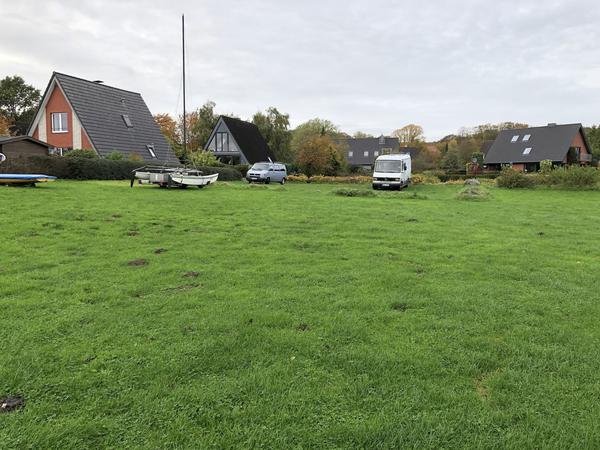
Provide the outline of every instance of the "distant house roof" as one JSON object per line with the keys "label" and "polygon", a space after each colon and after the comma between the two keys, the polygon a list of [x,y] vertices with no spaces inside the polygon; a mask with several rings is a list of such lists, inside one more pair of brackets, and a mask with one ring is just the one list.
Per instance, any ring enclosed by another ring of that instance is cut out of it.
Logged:
{"label": "distant house roof", "polygon": [[[372,165],[376,158],[374,152],[377,151],[380,156],[384,149],[390,149],[393,154],[402,151],[409,153],[417,150],[412,148],[400,148],[399,142],[398,138],[393,137],[379,136],[381,137],[363,138],[340,138],[334,139],[335,142],[345,147],[346,159],[350,165]],[[352,156],[349,155],[351,151]]]}
{"label": "distant house roof", "polygon": [[237,143],[241,151],[249,163],[253,164],[257,162],[266,161],[270,158],[274,160],[275,158],[264,138],[255,124],[238,119],[226,116],[220,116]]}
{"label": "distant house roof", "polygon": [[572,124],[560,125],[551,124],[547,126],[505,130],[501,131],[484,158],[484,164],[532,163],[536,163],[545,160],[549,160],[557,162],[564,160],[577,134],[581,133],[588,151],[591,151],[581,124]]}
{"label": "distant house roof", "polygon": [[29,136],[0,136],[0,144],[4,145],[9,144],[14,142],[18,142],[26,140],[35,144],[37,144],[47,149],[50,147],[49,144]]}
{"label": "distant house roof", "polygon": [[[54,72],[44,95],[45,98],[54,82],[58,83],[82,125],[94,148],[100,156],[105,156],[117,150],[127,156],[135,153],[147,160],[155,160],[150,155],[147,146],[151,146],[158,160],[162,162],[179,162],[169,144],[161,132],[141,95],[137,93],[105,85],[100,82],[91,81],[60,73]],[[35,122],[28,132],[32,134]]]}

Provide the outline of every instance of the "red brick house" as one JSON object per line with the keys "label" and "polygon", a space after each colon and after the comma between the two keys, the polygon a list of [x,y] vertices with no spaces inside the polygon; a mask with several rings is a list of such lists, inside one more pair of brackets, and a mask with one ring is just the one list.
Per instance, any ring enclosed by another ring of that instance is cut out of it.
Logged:
{"label": "red brick house", "polygon": [[150,162],[178,162],[177,158],[155,122],[152,115],[140,94],[108,86],[99,81],[90,81],[60,73],[54,72],[43,96],[37,112],[28,132],[29,136],[48,143],[55,154],[63,155],[72,149],[93,149],[99,156],[104,157],[113,152],[118,151],[126,158],[134,154]]}
{"label": "red brick house", "polygon": [[514,169],[522,171],[539,171],[541,161],[550,160],[556,165],[576,164],[583,165],[589,165],[592,161],[592,153],[583,128],[581,124],[569,124],[565,125],[549,124],[547,126],[518,129],[513,129],[501,131],[489,150],[485,155],[484,164],[487,168],[499,170],[502,165],[511,165]]}

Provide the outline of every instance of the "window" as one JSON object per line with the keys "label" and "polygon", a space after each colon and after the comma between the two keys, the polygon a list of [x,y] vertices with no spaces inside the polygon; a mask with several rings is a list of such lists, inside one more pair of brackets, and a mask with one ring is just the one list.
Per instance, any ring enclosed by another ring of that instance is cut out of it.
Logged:
{"label": "window", "polygon": [[515,135],[515,137],[514,135],[511,141],[513,143],[517,142],[519,138],[519,135]]}
{"label": "window", "polygon": [[153,144],[149,144],[151,145],[146,145],[146,147],[152,158],[156,158],[155,149]]}
{"label": "window", "polygon": [[381,135],[379,139],[380,146],[381,145],[385,145],[386,141],[386,140],[385,136]]}
{"label": "window", "polygon": [[133,128],[133,125],[128,115],[122,115],[123,120],[127,128]]}
{"label": "window", "polygon": [[374,151],[374,156],[377,157],[379,156],[379,151]]}
{"label": "window", "polygon": [[228,133],[226,132],[219,132],[217,133],[216,134],[216,151],[219,152],[224,152],[229,151],[229,146]]}
{"label": "window", "polygon": [[532,149],[533,148],[529,147],[527,148],[523,151],[523,155],[529,155],[532,150]]}
{"label": "window", "polygon": [[353,157],[353,151],[349,151],[348,153],[348,157],[351,158]]}
{"label": "window", "polygon": [[60,113],[51,113],[52,131],[54,133],[64,133],[68,132],[67,115],[65,111]]}
{"label": "window", "polygon": [[532,135],[528,134],[523,137],[523,142],[528,142],[530,140],[531,136]]}
{"label": "window", "polygon": [[368,157],[369,156],[369,152],[368,151],[364,151],[364,157]]}

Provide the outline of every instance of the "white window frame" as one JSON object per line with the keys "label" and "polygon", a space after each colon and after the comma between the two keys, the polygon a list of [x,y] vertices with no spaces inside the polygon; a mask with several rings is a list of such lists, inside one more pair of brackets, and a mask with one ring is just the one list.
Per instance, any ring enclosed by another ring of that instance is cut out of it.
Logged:
{"label": "white window frame", "polygon": [[148,145],[146,145],[146,147],[152,158],[156,159],[157,158],[154,150],[154,145],[152,144]]}
{"label": "white window frame", "polygon": [[[51,129],[52,133],[56,134],[61,133],[68,133],[68,112],[55,112],[51,114]],[[59,127],[55,129],[55,117],[58,117],[57,123]],[[64,116],[64,122],[63,119],[63,114]]]}
{"label": "white window frame", "polygon": [[520,135],[514,135],[511,140],[511,143],[515,143],[518,142]]}
{"label": "white window frame", "polygon": [[379,151],[374,151],[374,157],[378,157],[379,155]]}
{"label": "white window frame", "polygon": [[532,151],[532,147],[528,147],[523,151],[523,155],[529,155],[531,152]]}
{"label": "white window frame", "polygon": [[351,158],[353,157],[353,151],[349,151],[348,153],[348,157]]}
{"label": "white window frame", "polygon": [[364,151],[363,155],[365,156],[363,157],[369,157],[369,151]]}
{"label": "white window frame", "polygon": [[528,142],[530,140],[531,136],[531,134],[526,134],[525,136],[524,134],[523,141],[524,142]]}

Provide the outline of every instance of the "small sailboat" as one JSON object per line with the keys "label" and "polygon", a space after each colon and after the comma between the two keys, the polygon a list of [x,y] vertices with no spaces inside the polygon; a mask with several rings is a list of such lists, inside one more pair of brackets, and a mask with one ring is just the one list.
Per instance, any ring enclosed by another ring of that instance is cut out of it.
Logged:
{"label": "small sailboat", "polygon": [[[166,188],[174,187],[185,188],[189,186],[196,186],[199,188],[215,183],[218,178],[218,173],[210,174],[206,175],[201,171],[195,168],[182,167],[178,168],[147,165],[136,169],[132,171],[131,184],[132,188],[136,179],[141,184],[155,184],[161,187]],[[183,153],[185,158],[187,158],[187,133],[186,110],[186,88],[185,65],[185,24],[184,15],[182,15],[182,33],[183,85]]]}

